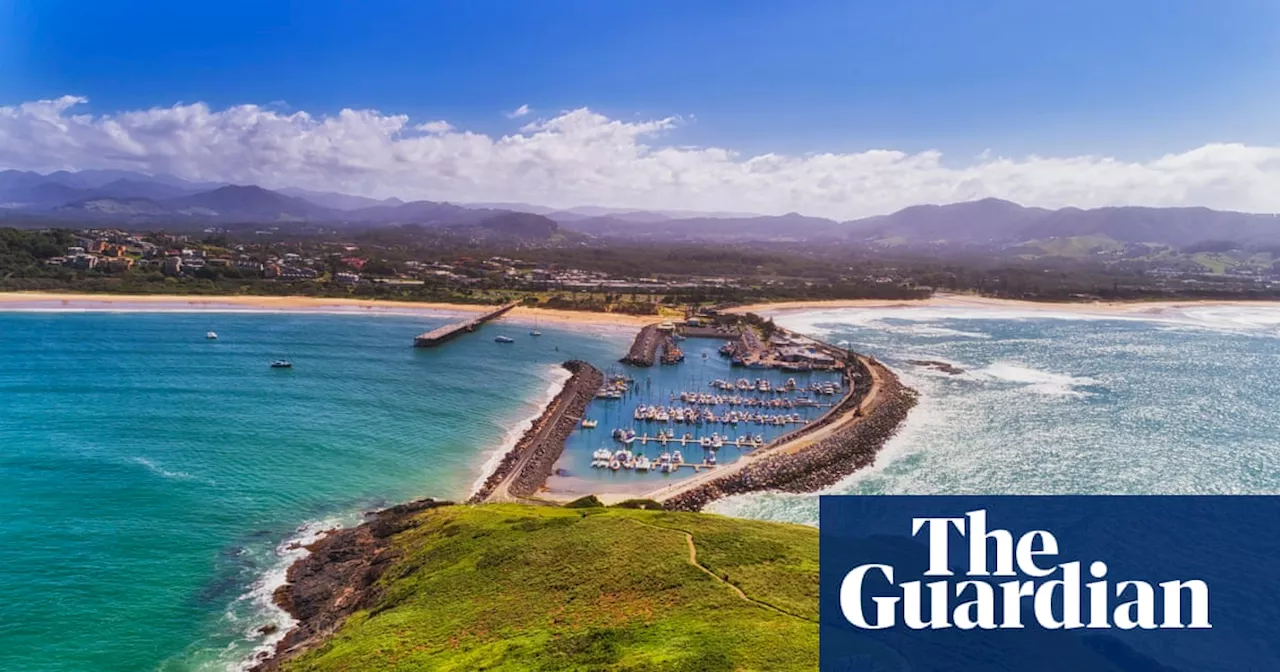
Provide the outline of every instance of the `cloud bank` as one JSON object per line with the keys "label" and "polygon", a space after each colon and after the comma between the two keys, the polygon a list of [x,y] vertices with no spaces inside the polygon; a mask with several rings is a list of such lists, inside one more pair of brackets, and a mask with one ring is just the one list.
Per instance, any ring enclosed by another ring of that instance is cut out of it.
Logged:
{"label": "cloud bank", "polygon": [[665,135],[682,122],[678,117],[637,121],[614,120],[585,108],[534,121],[500,138],[461,130],[444,120],[411,121],[407,116],[348,109],[327,117],[245,104],[215,111],[200,103],[99,115],[77,114],[85,98],[65,97],[0,107],[0,167],[46,172],[61,169],[116,168],[177,175],[189,179],[338,191],[369,196],[456,201],[521,201],[561,207],[585,204],[632,208],[802,213],[844,219],[889,212],[911,205],[996,197],[1041,207],[1128,205],[1198,206],[1259,212],[1280,212],[1280,147],[1213,144],[1143,162],[1130,162],[1102,156],[1004,158],[987,154],[956,164],[935,151],[912,153],[883,149],[844,153],[742,155],[726,148],[664,145]]}

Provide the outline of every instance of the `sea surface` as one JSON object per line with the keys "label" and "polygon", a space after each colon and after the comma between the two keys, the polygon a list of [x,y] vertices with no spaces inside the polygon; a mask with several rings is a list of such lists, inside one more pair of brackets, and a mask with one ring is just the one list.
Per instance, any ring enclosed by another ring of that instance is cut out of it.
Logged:
{"label": "sea surface", "polygon": [[[885,446],[874,467],[854,474],[827,492],[857,494],[1280,494],[1280,304],[1212,305],[1144,310],[1121,314],[1038,309],[913,307],[777,313],[778,324],[876,355],[922,395],[898,434]],[[718,501],[711,509],[725,514],[818,525],[818,495],[765,494]],[[964,369],[956,376],[910,363],[914,360],[944,361]]]}
{"label": "sea surface", "polygon": [[[360,512],[424,496],[464,498],[492,455],[515,438],[567,374],[557,365],[571,356],[608,364],[629,344],[629,333],[540,327],[543,337],[531,338],[528,325],[492,324],[441,349],[410,348],[414,334],[453,320],[444,314],[422,316],[229,313],[0,312],[0,671],[230,670],[273,637],[257,631],[267,623],[286,628],[289,621],[270,605],[270,593],[302,542],[334,524],[355,522]],[[267,363],[281,357],[293,361],[293,369],[271,369]],[[518,339],[511,346],[493,343],[492,336],[506,333]]]}
{"label": "sea surface", "polygon": [[[413,350],[411,336],[453,319],[445,314],[218,312],[50,312],[0,312],[0,620],[0,670],[228,670],[279,635],[259,632],[264,625],[287,628],[288,618],[270,606],[270,593],[305,541],[331,526],[356,522],[361,512],[418,497],[465,498],[489,461],[515,439],[567,375],[557,364],[574,357],[637,379],[633,398],[590,408],[601,421],[596,434],[576,432],[562,466],[570,477],[623,481],[649,477],[595,473],[580,463],[637,404],[722,377],[765,376],[724,368],[712,341],[687,340],[685,365],[631,371],[615,364],[631,339],[628,331],[541,325],[542,338],[528,336],[529,325],[497,323],[439,349]],[[1203,306],[1122,316],[1050,310],[899,308],[779,313],[780,324],[877,355],[921,393],[921,401],[873,467],[836,485],[833,493],[1280,493],[1280,306]],[[817,496],[763,494],[726,500],[713,509],[734,515],[817,524]],[[914,359],[949,361],[965,371],[955,376],[909,364]],[[267,368],[278,357],[294,361],[290,371]],[[517,338],[510,346],[492,342],[499,333]]]}

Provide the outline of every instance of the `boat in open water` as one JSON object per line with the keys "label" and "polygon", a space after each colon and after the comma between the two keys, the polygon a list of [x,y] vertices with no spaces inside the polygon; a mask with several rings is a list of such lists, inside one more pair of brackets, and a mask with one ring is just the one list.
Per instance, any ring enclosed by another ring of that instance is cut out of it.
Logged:
{"label": "boat in open water", "polygon": [[292,368],[292,362],[288,360],[275,360],[270,363],[270,368]]}
{"label": "boat in open water", "polygon": [[514,343],[514,339],[509,337],[500,335],[500,336],[495,337],[494,341],[497,343],[506,344]]}

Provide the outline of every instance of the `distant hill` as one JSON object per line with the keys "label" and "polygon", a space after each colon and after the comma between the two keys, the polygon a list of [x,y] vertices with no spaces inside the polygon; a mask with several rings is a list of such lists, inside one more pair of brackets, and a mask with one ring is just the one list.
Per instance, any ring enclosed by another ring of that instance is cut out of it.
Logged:
{"label": "distant hill", "polygon": [[1216,211],[1205,208],[1112,207],[1093,209],[1066,208],[1058,210],[1025,207],[998,199],[985,200],[939,206],[934,205],[910,207],[888,215],[851,221],[844,224],[849,238],[855,240],[891,242],[897,244],[1011,244],[1040,239],[1086,236],[1107,236],[1119,242],[1151,242],[1181,247],[1211,238],[1246,243],[1280,243],[1280,220],[1271,215]]}
{"label": "distant hill", "polygon": [[336,210],[356,210],[369,207],[401,205],[405,202],[397,198],[377,199],[334,192],[320,192],[290,187],[285,187],[277,192],[290,196],[301,198],[317,205]]}
{"label": "distant hill", "polygon": [[544,216],[530,213],[508,212],[491,216],[473,224],[461,224],[445,226],[442,230],[452,235],[467,237],[476,240],[488,240],[523,242],[547,242],[559,237],[564,238],[558,223]]}
{"label": "distant hill", "polygon": [[[504,213],[520,212],[546,219],[508,220],[546,229],[549,221],[560,226],[551,236],[578,234],[597,237],[655,241],[747,242],[752,241],[838,243],[934,248],[959,246],[1008,247],[1034,241],[1102,236],[1123,244],[1150,243],[1180,248],[1211,240],[1245,245],[1280,246],[1280,220],[1276,216],[1189,208],[1112,207],[1091,209],[1067,208],[1056,210],[1023,206],[995,198],[943,205],[917,205],[890,214],[842,222],[794,213],[773,216],[638,210],[585,206],[559,210],[521,203],[459,204],[431,201],[406,202],[292,188],[275,191],[252,185],[215,185],[185,181],[176,177],[114,170],[38,173],[10,170],[0,171],[0,214],[140,222],[162,220],[166,226],[199,225],[203,222],[244,223],[306,222],[353,229],[383,226],[467,227]],[[485,237],[497,236],[492,230],[457,230],[461,235]],[[533,239],[547,232],[531,229]]]}

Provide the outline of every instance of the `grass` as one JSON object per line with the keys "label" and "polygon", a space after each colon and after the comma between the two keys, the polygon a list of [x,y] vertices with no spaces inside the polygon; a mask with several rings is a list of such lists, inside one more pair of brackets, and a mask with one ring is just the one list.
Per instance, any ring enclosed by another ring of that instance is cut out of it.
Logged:
{"label": "grass", "polygon": [[[404,553],[383,577],[384,595],[376,608],[353,615],[325,645],[285,664],[285,670],[686,670],[704,672],[739,670],[816,670],[817,661],[818,532],[811,528],[698,514],[614,508],[566,508],[511,505],[452,506],[422,513],[422,525],[399,535],[394,542]],[[689,534],[693,538],[697,560],[707,571],[690,563]]]}

